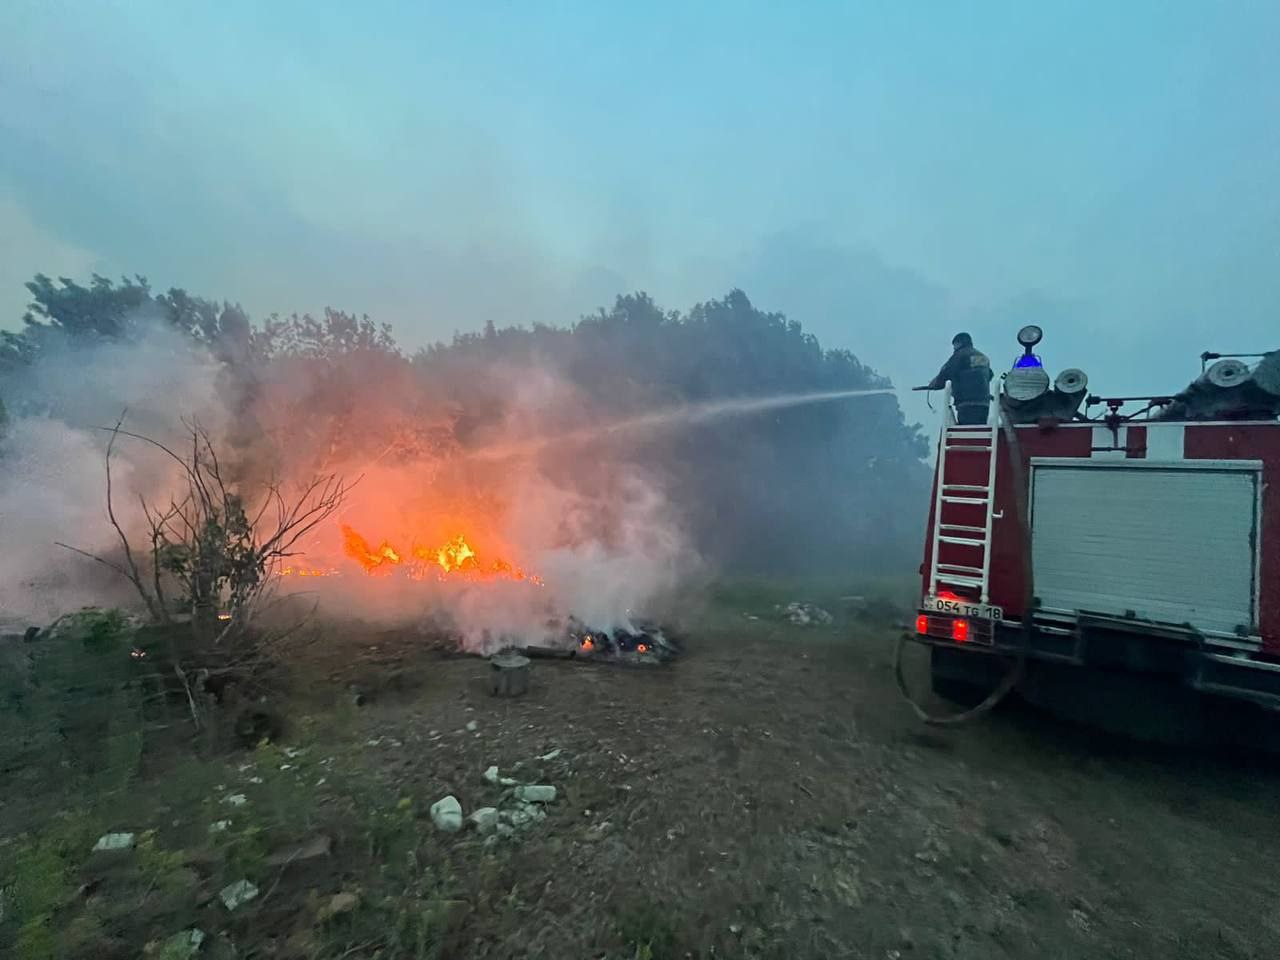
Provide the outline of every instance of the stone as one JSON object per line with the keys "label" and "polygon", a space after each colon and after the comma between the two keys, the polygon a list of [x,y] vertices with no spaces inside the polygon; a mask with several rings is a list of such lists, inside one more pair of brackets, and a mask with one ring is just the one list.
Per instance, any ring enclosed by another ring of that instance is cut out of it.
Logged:
{"label": "stone", "polygon": [[486,769],[483,775],[485,780],[492,784],[498,784],[500,777],[499,769],[495,764]]}
{"label": "stone", "polygon": [[333,895],[330,899],[324,911],[326,917],[340,916],[351,912],[358,906],[359,896],[354,892],[344,891]]}
{"label": "stone", "polygon": [[499,819],[498,810],[493,807],[484,807],[476,810],[468,818],[479,834],[486,835],[495,831],[498,825]]}
{"label": "stone", "polygon": [[526,826],[538,820],[544,819],[546,815],[544,810],[536,804],[523,803],[508,811],[504,811],[502,815],[513,827],[521,827]]}
{"label": "stone", "polygon": [[210,824],[209,829],[208,827],[210,833],[219,833],[224,832],[229,829],[232,821],[224,819]]}
{"label": "stone", "polygon": [[515,795],[517,799],[526,803],[544,804],[554,802],[557,794],[556,786],[547,785],[524,785],[516,788]]}
{"label": "stone", "polygon": [[247,802],[247,796],[243,794],[236,794],[225,797],[223,802],[224,802],[234,807],[244,806]]}
{"label": "stone", "polygon": [[429,811],[431,818],[437,829],[447,832],[457,832],[463,827],[463,813],[461,805],[454,796],[449,795],[436,802],[431,806]]}
{"label": "stone", "polygon": [[220,891],[219,896],[228,911],[233,911],[256,898],[259,892],[258,887],[249,880],[243,879],[226,886]]}
{"label": "stone", "polygon": [[276,851],[267,858],[266,865],[273,867],[282,867],[292,863],[306,862],[324,858],[330,855],[332,843],[330,838],[325,835],[317,835],[304,843],[296,846]]}
{"label": "stone", "polygon": [[189,929],[176,934],[164,941],[156,955],[159,960],[189,960],[197,956],[206,937],[203,931],[198,929]]}
{"label": "stone", "polygon": [[135,844],[135,833],[109,833],[100,837],[93,848],[93,852],[119,852],[132,849]]}
{"label": "stone", "polygon": [[467,732],[476,732],[479,727],[478,721],[472,720],[467,723],[465,728]]}

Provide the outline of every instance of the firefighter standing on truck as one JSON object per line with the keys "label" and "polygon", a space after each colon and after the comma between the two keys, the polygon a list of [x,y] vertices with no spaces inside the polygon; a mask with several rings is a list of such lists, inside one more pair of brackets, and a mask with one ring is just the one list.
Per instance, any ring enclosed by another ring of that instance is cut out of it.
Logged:
{"label": "firefighter standing on truck", "polygon": [[979,425],[988,423],[990,400],[990,385],[993,375],[988,357],[974,347],[971,336],[967,333],[959,333],[952,340],[954,352],[934,379],[926,386],[914,388],[920,390],[939,390],[950,380],[952,387],[952,399],[955,406],[957,425]]}

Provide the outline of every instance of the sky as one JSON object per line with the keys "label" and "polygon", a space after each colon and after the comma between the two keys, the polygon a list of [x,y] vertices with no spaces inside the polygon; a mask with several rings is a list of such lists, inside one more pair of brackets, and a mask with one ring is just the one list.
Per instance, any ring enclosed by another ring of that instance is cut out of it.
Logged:
{"label": "sky", "polygon": [[[6,0],[0,6],[0,326],[18,327],[31,275],[143,274],[156,286],[241,302],[255,316],[335,306],[387,320],[410,349],[485,324],[568,323],[626,291],[644,290],[672,309],[742,288],[759,307],[786,312],[830,347],[848,348],[902,387],[928,380],[948,355],[952,333],[967,328],[1000,370],[1013,360],[1017,327],[1038,322],[1047,332],[1040,351],[1050,370],[1081,366],[1096,390],[1117,394],[1180,389],[1199,369],[1198,352],[1277,348],[1280,299],[1280,5],[1273,2],[801,3],[367,3]],[[920,395],[904,396],[909,417],[931,422]]]}

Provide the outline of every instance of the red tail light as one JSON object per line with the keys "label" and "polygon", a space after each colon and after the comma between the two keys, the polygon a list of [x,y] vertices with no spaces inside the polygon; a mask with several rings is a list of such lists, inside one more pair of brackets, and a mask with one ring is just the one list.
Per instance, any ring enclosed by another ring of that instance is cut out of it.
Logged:
{"label": "red tail light", "polygon": [[952,639],[959,643],[967,642],[969,638],[969,622],[965,619],[956,619],[952,621]]}
{"label": "red tail light", "polygon": [[928,634],[928,617],[925,615],[919,615],[916,620],[916,630],[918,634],[923,635]]}

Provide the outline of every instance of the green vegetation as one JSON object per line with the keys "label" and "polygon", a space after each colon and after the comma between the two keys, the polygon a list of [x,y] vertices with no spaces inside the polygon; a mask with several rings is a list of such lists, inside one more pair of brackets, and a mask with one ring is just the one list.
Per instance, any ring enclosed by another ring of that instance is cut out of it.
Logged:
{"label": "green vegetation", "polygon": [[[3,723],[6,787],[20,779],[24,795],[9,792],[0,832],[12,839],[0,847],[0,953],[21,960],[73,960],[100,956],[104,942],[141,945],[163,929],[173,935],[192,928],[216,934],[237,929],[237,916],[219,901],[219,890],[246,879],[260,892],[242,911],[270,928],[277,911],[288,920],[283,934],[305,939],[308,956],[337,957],[364,943],[384,957],[420,960],[438,955],[452,912],[441,893],[449,874],[423,847],[431,842],[431,824],[417,804],[366,769],[349,725],[339,736],[331,719],[298,718],[291,745],[263,741],[246,755],[192,751],[189,727],[160,722],[181,720],[180,704],[156,699],[132,650],[138,634],[116,612],[84,611],[59,623],[48,637],[32,642],[28,676],[15,681],[9,674],[0,719]],[[358,896],[342,916],[329,916],[325,887],[336,893],[350,874],[359,875]],[[97,838],[114,831],[134,834],[127,850],[95,852]]]}
{"label": "green vegetation", "polygon": [[[643,293],[630,294],[566,327],[489,327],[406,356],[386,324],[328,308],[321,315],[272,316],[256,324],[235,304],[195,297],[178,288],[156,294],[143,277],[114,282],[96,275],[88,285],[38,276],[27,285],[32,298],[21,332],[0,332],[0,376],[17,382],[45,356],[70,344],[129,342],[172,329],[206,351],[226,369],[222,387],[240,418],[235,441],[248,447],[263,440],[286,443],[292,457],[320,472],[337,450],[354,459],[382,457],[393,435],[392,448],[453,450],[502,421],[513,399],[513,370],[552,374],[582,394],[558,412],[571,427],[583,404],[597,417],[620,417],[713,399],[888,387],[888,382],[848,350],[825,349],[793,319],[757,308],[740,289],[682,312],[665,310]],[[700,555],[734,575],[818,575],[834,567],[863,573],[908,564],[918,551],[919,505],[927,493],[926,444],[917,428],[906,424],[893,396],[872,396],[850,402],[805,405],[762,416],[704,424],[668,435],[638,438],[620,457],[632,470],[658,470]],[[310,388],[285,401],[276,421],[265,422],[255,402],[272,372],[294,374]],[[6,390],[11,411],[26,412],[28,403]]]}

